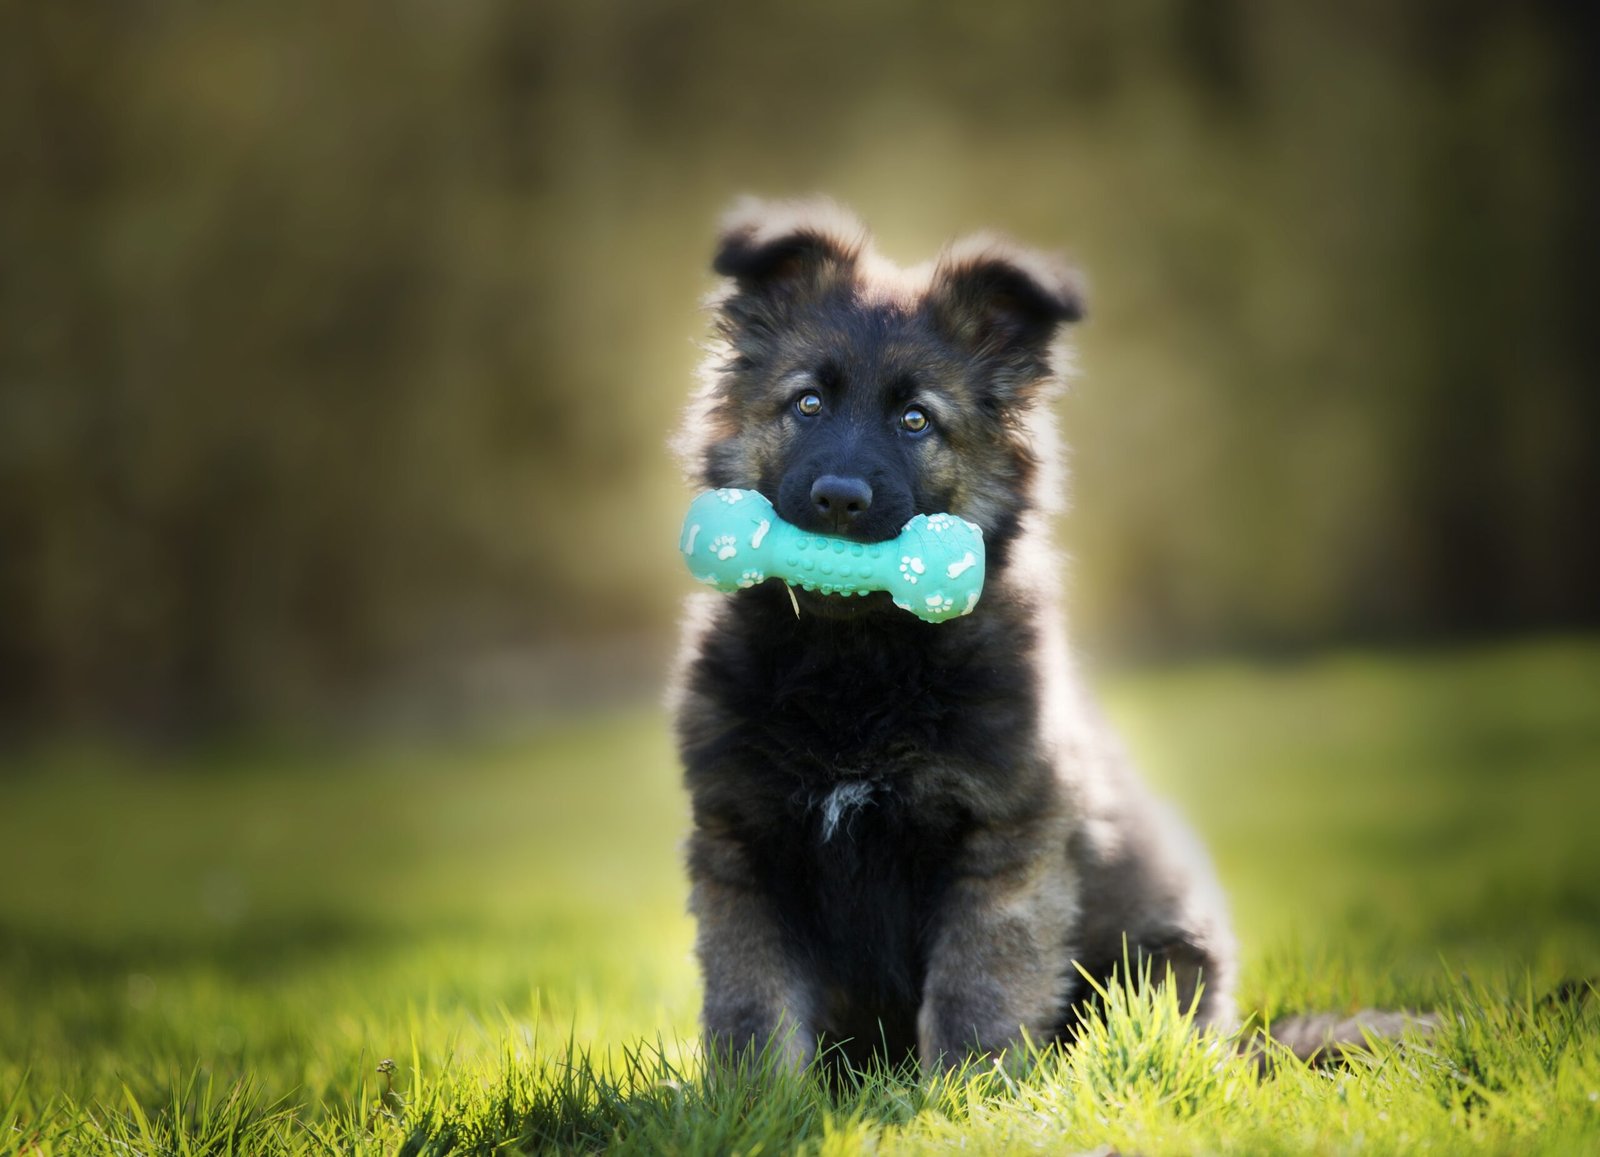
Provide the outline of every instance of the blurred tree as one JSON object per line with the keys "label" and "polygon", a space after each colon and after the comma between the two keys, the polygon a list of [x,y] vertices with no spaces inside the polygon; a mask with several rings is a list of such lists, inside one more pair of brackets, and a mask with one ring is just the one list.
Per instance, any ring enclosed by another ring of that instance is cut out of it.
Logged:
{"label": "blurred tree", "polygon": [[682,585],[667,543],[683,498],[664,445],[691,377],[711,220],[733,193],[828,190],[860,207],[895,255],[916,259],[957,229],[993,225],[1078,253],[1096,285],[1079,386],[1063,411],[1076,452],[1075,603],[1084,638],[1102,650],[1147,653],[1591,625],[1600,619],[1595,326],[1597,18],[1583,6],[1371,2],[1289,8],[1259,0],[1017,4],[645,2],[188,6],[153,1],[131,5],[0,5],[0,726],[18,730],[105,724],[177,729],[329,718],[405,674],[450,671],[487,652],[667,630]]}

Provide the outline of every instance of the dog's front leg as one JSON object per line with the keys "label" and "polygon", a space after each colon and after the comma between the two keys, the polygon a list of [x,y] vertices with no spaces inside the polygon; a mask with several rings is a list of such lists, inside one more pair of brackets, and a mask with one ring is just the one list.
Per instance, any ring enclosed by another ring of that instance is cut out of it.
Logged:
{"label": "dog's front leg", "polygon": [[691,836],[689,848],[691,887],[690,907],[698,922],[696,949],[704,980],[703,1026],[708,1057],[715,1063],[733,1063],[770,1045],[786,1066],[798,1071],[811,1061],[815,1048],[811,987],[787,949],[768,898],[758,889],[743,845],[730,836],[701,827]]}
{"label": "dog's front leg", "polygon": [[969,1052],[994,1053],[1018,1042],[1024,1029],[1036,1040],[1048,1040],[1058,1028],[1068,983],[1068,926],[1076,907],[1075,884],[1061,852],[1041,846],[1031,855],[998,832],[984,835],[967,871],[956,879],[945,898],[931,951],[918,1020],[920,1061],[926,1074],[957,1065]]}

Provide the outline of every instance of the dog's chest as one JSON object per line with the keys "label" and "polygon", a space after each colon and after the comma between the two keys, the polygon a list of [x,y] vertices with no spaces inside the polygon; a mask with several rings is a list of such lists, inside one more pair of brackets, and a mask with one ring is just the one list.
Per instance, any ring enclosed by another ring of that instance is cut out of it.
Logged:
{"label": "dog's chest", "polygon": [[947,834],[928,828],[894,784],[856,778],[844,780],[797,801],[781,831],[768,832],[769,888],[785,923],[805,952],[847,991],[904,995],[918,991],[926,950],[923,939],[942,894],[951,857]]}
{"label": "dog's chest", "polygon": [[785,753],[766,767],[770,811],[763,825],[813,881],[844,880],[855,895],[880,883],[925,876],[929,857],[945,857],[970,819],[965,786],[986,769],[948,750],[959,725],[950,715],[916,710],[910,705],[915,696],[880,684],[840,696],[837,688],[817,689],[814,694],[782,700],[784,707],[765,717],[771,749]]}
{"label": "dog's chest", "polygon": [[878,806],[878,796],[887,797],[891,789],[887,785],[868,779],[847,779],[824,791],[813,791],[806,798],[805,811],[809,819],[816,824],[818,842],[825,846],[832,843],[839,836],[844,842],[853,844],[856,833],[856,821],[865,810]]}

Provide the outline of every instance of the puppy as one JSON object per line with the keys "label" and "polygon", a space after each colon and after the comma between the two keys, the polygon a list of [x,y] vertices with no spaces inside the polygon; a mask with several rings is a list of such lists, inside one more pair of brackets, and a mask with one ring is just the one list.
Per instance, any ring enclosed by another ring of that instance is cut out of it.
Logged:
{"label": "puppy", "polygon": [[1050,259],[986,236],[955,243],[929,264],[901,270],[876,254],[862,225],[832,203],[741,203],[728,217],[715,251],[714,333],[679,447],[697,486],[759,489],[796,526],[871,542],[893,538],[914,513],[952,512],[983,528],[989,565],[985,591],[972,615],[930,625],[894,607],[886,593],[848,599],[790,590],[774,579],[731,596],[699,595],[686,618],[675,725],[694,813],[688,852],[707,1051],[722,1059],[770,1046],[801,1067],[823,1046],[859,1066],[875,1052],[893,1063],[914,1055],[928,1072],[1017,1043],[1068,1037],[1091,990],[1074,965],[1105,979],[1129,957],[1195,1000],[1199,1025],[1230,1025],[1236,953],[1220,890],[1197,842],[1145,793],[1071,668],[1057,606],[1060,566],[1048,542],[1059,477],[1051,403],[1060,385],[1059,336],[1084,310],[1074,274]]}

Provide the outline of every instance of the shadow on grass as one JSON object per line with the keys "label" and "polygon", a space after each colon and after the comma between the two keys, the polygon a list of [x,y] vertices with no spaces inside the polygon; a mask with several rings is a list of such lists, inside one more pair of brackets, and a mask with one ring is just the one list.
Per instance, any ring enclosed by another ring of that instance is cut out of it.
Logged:
{"label": "shadow on grass", "polygon": [[952,1090],[995,1078],[970,1067],[934,1081],[923,1080],[912,1066],[875,1065],[847,1070],[821,1063],[797,1074],[787,1066],[783,1049],[770,1047],[727,1066],[704,1066],[687,1052],[658,1041],[625,1048],[617,1060],[603,1061],[573,1046],[560,1056],[507,1056],[496,1083],[474,1089],[448,1081],[434,1085],[406,1115],[401,1157],[440,1157],[444,1154],[553,1151],[684,1152],[788,1151],[826,1136],[843,1122],[880,1128],[906,1124],[928,1109],[950,1111]]}
{"label": "shadow on grass", "polygon": [[1196,1032],[1193,1007],[1182,1008],[1171,985],[1150,985],[1148,969],[1130,985],[1114,979],[1098,991],[1102,1001],[1084,1014],[1072,1044],[1026,1042],[999,1056],[973,1056],[945,1072],[925,1076],[914,1062],[891,1063],[878,1055],[852,1066],[843,1048],[825,1052],[801,1073],[791,1070],[782,1040],[714,1065],[660,1042],[636,1046],[607,1061],[570,1044],[562,1055],[508,1055],[494,1087],[476,1086],[448,1079],[434,1084],[410,1112],[402,1155],[424,1157],[463,1152],[604,1150],[608,1152],[788,1152],[845,1133],[869,1135],[910,1128],[932,1143],[966,1143],[959,1134],[985,1118],[1019,1112],[1029,1121],[1061,1129],[1060,1141],[1093,1123],[1072,1100],[1157,1106],[1167,1116],[1188,1117],[1236,1096],[1239,1088],[1257,1079],[1257,1068],[1230,1037]]}

